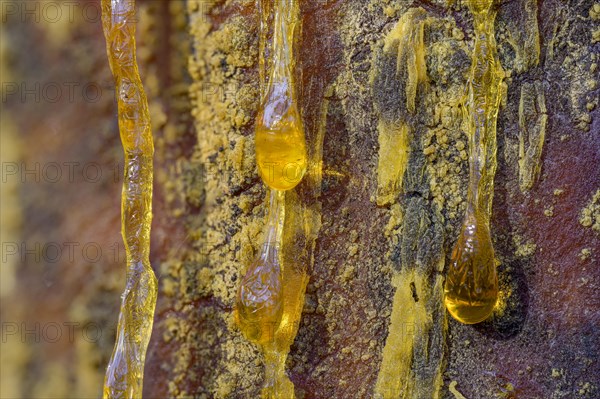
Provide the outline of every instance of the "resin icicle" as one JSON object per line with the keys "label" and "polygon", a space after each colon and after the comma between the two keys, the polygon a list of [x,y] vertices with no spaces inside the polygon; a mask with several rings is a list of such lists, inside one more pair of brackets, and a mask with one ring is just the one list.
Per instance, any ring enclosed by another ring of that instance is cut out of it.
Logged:
{"label": "resin icicle", "polygon": [[490,219],[494,186],[493,182],[497,164],[496,157],[496,124],[501,95],[501,86],[504,74],[498,59],[494,33],[494,22],[496,13],[492,6],[493,0],[469,0],[469,7],[474,17],[475,33],[475,42],[466,103],[463,107],[469,141],[469,157],[470,170],[467,203],[467,207],[458,240],[453,250],[445,284],[445,304],[451,315],[460,322],[470,324],[481,322],[490,316],[498,299],[498,284],[494,253],[490,232]]}
{"label": "resin icicle", "polygon": [[142,392],[145,356],[152,329],[157,292],[157,281],[149,262],[150,228],[152,216],[153,144],[147,100],[138,71],[135,53],[135,2],[131,0],[102,0],[102,22],[107,44],[108,59],[115,81],[120,135],[124,151],[124,177],[121,206],[122,218],[122,234],[126,251],[127,270],[125,290],[123,294],[117,330],[116,343],[106,373],[103,392],[103,398],[141,398]]}

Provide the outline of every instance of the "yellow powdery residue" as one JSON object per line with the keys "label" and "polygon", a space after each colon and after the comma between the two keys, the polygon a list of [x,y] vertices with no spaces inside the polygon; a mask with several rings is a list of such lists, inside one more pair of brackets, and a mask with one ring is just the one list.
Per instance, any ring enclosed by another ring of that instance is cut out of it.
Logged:
{"label": "yellow powdery residue", "polygon": [[[461,216],[465,200],[463,189],[464,185],[461,178],[466,168],[468,156],[465,142],[466,138],[460,127],[462,116],[458,103],[452,104],[443,103],[434,104],[434,113],[439,116],[440,126],[427,130],[422,137],[423,150],[427,163],[427,171],[430,177],[429,183],[434,202],[440,210],[445,209],[448,217],[448,226],[452,226],[452,221]],[[445,96],[444,100],[449,99]]]}
{"label": "yellow powdery residue", "polygon": [[525,241],[525,238],[518,234],[513,234],[513,241],[516,248],[515,251],[515,255],[518,257],[529,257],[534,254],[537,247],[535,243],[531,241]]}
{"label": "yellow powdery residue", "polygon": [[594,4],[593,4],[589,11],[589,14],[590,18],[594,21],[599,21],[600,19],[600,3],[596,3]]}
{"label": "yellow powdery residue", "polygon": [[590,227],[597,232],[600,232],[600,189],[598,189],[588,204],[581,212],[579,220],[580,224],[585,227]]}
{"label": "yellow powdery residue", "polygon": [[583,261],[584,261],[590,258],[592,254],[592,252],[590,248],[586,248],[582,249],[579,255],[580,260]]}
{"label": "yellow powdery residue", "polygon": [[[195,285],[202,295],[215,301],[232,307],[244,259],[252,257],[255,248],[250,243],[255,243],[263,224],[260,205],[261,190],[249,184],[255,176],[254,147],[248,137],[252,132],[249,125],[256,110],[258,96],[257,79],[247,79],[257,54],[257,25],[254,21],[254,14],[231,16],[215,26],[213,22],[220,10],[216,1],[189,0],[185,2],[189,18],[188,27],[193,48],[188,67],[193,82],[189,87],[197,143],[189,165],[201,175],[202,211],[200,215],[191,215],[188,219],[190,240],[199,253],[192,266],[205,271],[192,273],[194,279],[211,278]],[[211,350],[223,356],[196,359],[197,366],[210,371],[204,374],[198,382],[202,386],[195,395],[223,398],[231,396],[232,386],[250,397],[261,383],[261,368],[256,367],[257,355],[255,349],[235,331],[232,314],[228,312],[215,312],[213,306],[204,306],[204,317],[213,329],[208,328],[198,331],[198,339],[175,347],[175,353],[171,356],[180,367],[173,370],[168,395],[174,397],[186,395],[180,389],[195,377],[189,375],[189,355],[205,349],[212,341]],[[190,293],[176,292],[176,303],[187,303]],[[223,221],[236,219],[240,227],[232,230]],[[214,329],[218,329],[219,340],[215,342]],[[200,295],[195,290],[192,295]]]}
{"label": "yellow powdery residue", "polygon": [[469,65],[464,62],[457,71],[456,59],[466,59],[469,50],[461,30],[452,19],[446,20],[431,18],[428,24],[429,37],[432,41],[427,44],[428,63],[427,67],[430,80],[430,90],[426,91],[421,112],[427,115],[425,122],[427,128],[421,136],[421,142],[426,162],[426,169],[429,179],[430,194],[435,204],[445,217],[445,228],[450,233],[457,228],[455,221],[462,217],[465,208],[466,182],[468,171],[468,138],[462,125],[463,119],[462,102]]}

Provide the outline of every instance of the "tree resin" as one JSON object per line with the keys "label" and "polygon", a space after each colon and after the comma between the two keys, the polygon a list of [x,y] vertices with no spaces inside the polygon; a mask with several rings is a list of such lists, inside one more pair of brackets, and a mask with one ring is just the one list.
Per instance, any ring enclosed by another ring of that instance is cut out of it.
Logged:
{"label": "tree resin", "polygon": [[125,172],[122,193],[121,209],[122,234],[126,250],[127,272],[126,288],[123,294],[117,329],[116,343],[106,373],[103,391],[103,398],[142,398],[143,374],[146,352],[152,329],[157,293],[157,281],[149,262],[150,230],[152,216],[153,144],[147,100],[138,71],[135,53],[135,0],[102,0],[102,22],[107,44],[108,59],[115,81],[120,135],[124,151]]}
{"label": "tree resin", "polygon": [[453,250],[450,268],[446,277],[445,290],[445,303],[448,310],[455,319],[466,324],[478,323],[488,318],[491,314],[496,303],[498,295],[498,288],[496,268],[493,248],[488,227],[481,217],[472,212],[468,212],[457,242]]}
{"label": "tree resin", "polygon": [[463,108],[469,140],[469,157],[470,172],[466,211],[458,240],[453,250],[445,284],[445,303],[448,310],[455,319],[466,324],[477,323],[489,318],[496,304],[498,296],[498,283],[494,252],[492,244],[489,225],[492,203],[496,165],[496,124],[501,94],[501,86],[504,74],[498,59],[494,34],[494,23],[496,12],[492,8],[493,0],[469,0],[469,7],[474,17],[475,31],[475,43],[466,104]]}
{"label": "tree resin", "polygon": [[283,225],[284,213],[284,192],[271,189],[269,212],[265,229],[265,240],[260,252],[249,267],[239,287],[236,305],[236,320],[247,339],[259,345],[264,345],[274,340],[274,332],[281,322],[283,294],[282,289],[282,279],[280,263],[280,243]]}
{"label": "tree resin", "polygon": [[[261,101],[256,121],[255,142],[257,164],[261,178],[270,188],[278,190],[288,190],[294,187],[302,180],[307,168],[307,155],[304,130],[298,107],[294,79],[294,71],[295,61],[293,49],[294,45],[294,33],[299,21],[299,9],[297,0],[275,0],[274,13],[269,12],[272,8],[269,0],[261,0],[261,54]],[[271,47],[269,53],[273,57],[269,60],[270,70],[268,79],[264,70],[268,65],[264,59],[270,18],[274,21]]]}
{"label": "tree resin", "polygon": [[271,189],[269,212],[265,229],[265,240],[260,253],[251,264],[240,284],[236,300],[235,319],[242,332],[248,340],[260,346],[265,356],[265,386],[263,390],[263,397],[270,398],[277,398],[278,384],[281,379],[277,372],[279,359],[284,358],[281,354],[276,342],[276,332],[280,326],[283,314],[284,296],[280,255],[280,246],[285,215],[284,206],[285,192]]}

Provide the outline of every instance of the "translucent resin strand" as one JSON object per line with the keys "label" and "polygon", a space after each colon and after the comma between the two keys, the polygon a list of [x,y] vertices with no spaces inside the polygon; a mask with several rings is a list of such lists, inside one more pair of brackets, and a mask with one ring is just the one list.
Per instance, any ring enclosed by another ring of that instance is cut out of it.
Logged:
{"label": "translucent resin strand", "polygon": [[149,262],[150,230],[152,215],[153,144],[147,100],[138,71],[135,53],[135,4],[133,0],[102,0],[102,22],[107,44],[108,58],[115,82],[118,107],[119,130],[124,151],[124,177],[121,206],[122,218],[122,234],[126,251],[127,270],[125,290],[123,294],[117,330],[116,343],[106,373],[103,391],[103,398],[141,398],[142,392],[145,356],[152,329],[157,292],[157,281]]}

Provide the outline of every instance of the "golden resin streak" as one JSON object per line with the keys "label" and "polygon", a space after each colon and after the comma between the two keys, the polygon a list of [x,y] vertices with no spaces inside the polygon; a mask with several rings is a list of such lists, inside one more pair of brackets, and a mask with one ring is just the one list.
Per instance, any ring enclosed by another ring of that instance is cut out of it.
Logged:
{"label": "golden resin streak", "polygon": [[[307,154],[304,130],[297,105],[294,77],[295,58],[293,49],[295,32],[300,22],[298,0],[258,0],[260,4],[261,21],[260,50],[261,101],[256,121],[255,141],[256,155],[259,172],[263,180],[270,188],[278,190],[288,190],[294,187],[302,180],[307,168]],[[271,45],[267,47],[267,37],[270,30],[269,20],[273,19],[273,29]],[[267,77],[267,62],[264,58],[268,54],[271,59],[267,61],[271,70]],[[275,2],[273,8],[271,2]]]}
{"label": "golden resin streak", "polygon": [[[405,79],[406,112],[415,113],[416,94],[419,85],[427,82],[427,77],[425,63],[425,49],[423,42],[426,11],[420,8],[413,8],[406,12],[385,39],[383,50],[385,54],[397,53],[396,72],[398,79]],[[391,121],[381,119],[378,125],[379,137],[379,146],[377,178],[378,182],[377,195],[377,204],[380,206],[394,203],[399,195],[410,152],[409,137],[411,133],[411,129],[403,119]]]}
{"label": "golden resin streak", "polygon": [[445,303],[448,310],[455,319],[466,324],[478,323],[486,319],[491,315],[498,298],[498,283],[494,252],[490,232],[490,221],[496,165],[496,124],[501,95],[501,86],[504,74],[498,59],[494,33],[494,22],[496,13],[492,6],[493,0],[469,0],[469,7],[474,17],[475,41],[466,103],[464,107],[470,154],[470,171],[466,213],[463,222],[458,240],[453,250],[445,285]]}
{"label": "golden resin streak", "polygon": [[135,53],[135,4],[133,0],[102,0],[102,20],[110,66],[115,80],[120,135],[124,151],[124,178],[121,207],[122,215],[122,234],[126,250],[127,265],[126,286],[123,294],[117,330],[116,344],[106,371],[103,393],[103,398],[141,398],[142,394],[144,364],[146,351],[151,334],[157,293],[157,281],[149,262],[149,257],[153,171],[153,144],[147,100],[138,71]]}
{"label": "golden resin streak", "polygon": [[521,191],[525,192],[533,187],[539,176],[541,168],[541,159],[543,147],[545,140],[545,133],[548,117],[546,112],[545,98],[543,86],[541,82],[537,81],[533,83],[523,83],[521,90],[521,94],[519,106],[519,184]]}
{"label": "golden resin streak", "polygon": [[[436,234],[442,230],[440,219],[430,207],[430,203],[414,198],[406,198],[391,209],[390,223],[401,226],[396,249],[400,254],[400,270],[394,273],[392,284],[395,289],[389,326],[374,392],[374,398],[391,399],[439,398],[442,384],[443,345],[446,328],[445,310],[443,302],[443,271],[445,259],[442,246],[443,236]],[[414,139],[415,132],[419,132],[410,116],[417,108],[417,89],[425,88],[428,80],[425,59],[424,28],[429,19],[426,11],[420,8],[412,8],[405,13],[385,38],[382,62],[395,62],[395,76],[388,76],[390,68],[374,68],[373,84],[377,87],[378,81],[404,84],[398,109],[388,108],[389,104],[379,105],[379,152],[377,205],[383,205],[397,202],[401,190],[410,191],[421,185],[427,185],[426,177],[412,171],[410,178],[405,178],[406,169],[422,155],[422,150],[413,151],[420,141]],[[419,242],[424,236],[431,237],[426,246]]]}

